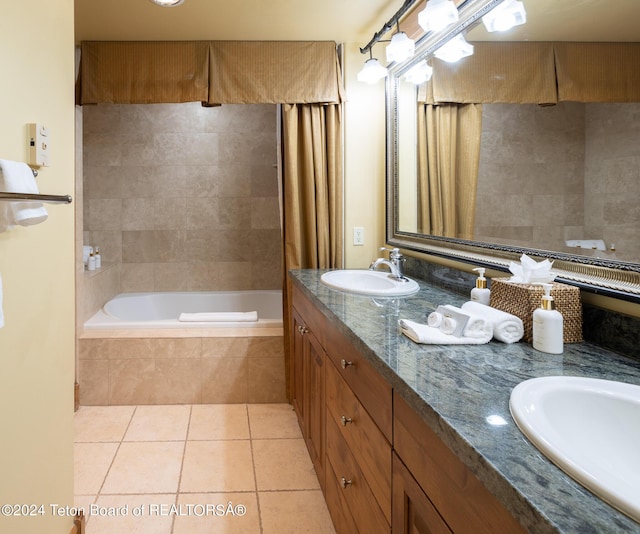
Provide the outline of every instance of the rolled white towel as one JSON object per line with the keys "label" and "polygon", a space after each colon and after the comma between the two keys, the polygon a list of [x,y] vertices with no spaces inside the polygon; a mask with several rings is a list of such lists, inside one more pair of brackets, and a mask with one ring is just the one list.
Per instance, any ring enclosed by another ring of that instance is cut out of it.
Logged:
{"label": "rolled white towel", "polygon": [[179,317],[179,321],[184,322],[254,322],[258,320],[257,312],[255,310],[250,312],[208,312],[186,313],[181,313]]}
{"label": "rolled white towel", "polygon": [[[484,339],[488,336],[489,341],[493,334],[493,326],[490,322],[480,315],[451,305],[446,305],[442,307],[451,310],[460,314],[470,316],[462,333],[463,338],[464,337]],[[455,328],[456,325],[451,324]]]}
{"label": "rolled white towel", "polygon": [[484,337],[470,337],[466,336],[458,337],[443,333],[439,328],[435,328],[424,324],[417,323],[413,321],[401,319],[399,322],[399,326],[402,333],[417,343],[426,344],[444,345],[457,344],[487,344],[491,339],[491,333],[487,333]]}
{"label": "rolled white towel", "polygon": [[429,314],[427,318],[427,325],[435,328],[439,328],[442,324],[443,320],[443,316],[440,312],[434,311]]}
{"label": "rolled white towel", "polygon": [[472,301],[468,301],[461,306],[463,310],[482,316],[493,326],[493,336],[500,341],[507,343],[513,343],[519,341],[524,336],[524,326],[521,319],[514,315],[480,303]]}

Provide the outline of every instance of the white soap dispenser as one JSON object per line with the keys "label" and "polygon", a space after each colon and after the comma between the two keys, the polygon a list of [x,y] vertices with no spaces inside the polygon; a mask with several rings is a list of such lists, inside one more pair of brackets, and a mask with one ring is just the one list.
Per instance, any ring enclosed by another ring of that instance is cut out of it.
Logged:
{"label": "white soap dispenser", "polygon": [[542,296],[541,307],[533,311],[533,347],[540,351],[552,354],[561,354],[563,351],[563,315],[555,309],[555,303],[553,297],[549,294],[553,286],[548,283],[537,283],[534,285],[542,285],[545,294]]}
{"label": "white soap dispenser", "polygon": [[101,267],[101,256],[100,252],[99,247],[96,246],[95,249],[94,258],[95,256],[95,267],[96,269],[100,269]]}
{"label": "white soap dispenser", "polygon": [[490,289],[487,288],[487,281],[485,277],[485,268],[475,268],[472,270],[480,273],[476,281],[476,285],[471,291],[470,297],[472,301],[478,302],[488,306],[490,302]]}

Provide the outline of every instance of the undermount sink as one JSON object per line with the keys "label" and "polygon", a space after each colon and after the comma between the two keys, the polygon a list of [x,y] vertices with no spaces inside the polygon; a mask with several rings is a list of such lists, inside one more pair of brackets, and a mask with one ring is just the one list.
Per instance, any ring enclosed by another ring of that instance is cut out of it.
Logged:
{"label": "undermount sink", "polygon": [[403,296],[413,294],[419,290],[419,286],[416,281],[408,278],[404,281],[397,281],[390,277],[388,272],[352,269],[345,270],[337,270],[324,273],[321,277],[321,282],[332,288],[351,293],[372,296]]}
{"label": "undermount sink", "polygon": [[527,380],[517,385],[512,391],[510,398],[510,409],[517,426],[536,447],[566,473],[598,496],[636,521],[640,522],[640,386],[613,381],[581,377],[552,376]]}

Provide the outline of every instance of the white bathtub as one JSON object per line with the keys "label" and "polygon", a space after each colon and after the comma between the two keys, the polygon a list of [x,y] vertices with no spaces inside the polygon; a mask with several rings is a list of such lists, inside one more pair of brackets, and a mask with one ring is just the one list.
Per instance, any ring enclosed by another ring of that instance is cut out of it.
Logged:
{"label": "white bathtub", "polygon": [[[187,292],[125,293],[118,295],[108,302],[84,324],[85,330],[102,329],[172,328],[195,329],[223,327],[261,328],[282,326],[282,292],[278,290],[254,290],[250,291]],[[249,312],[257,311],[258,320],[254,322],[183,322],[178,320],[181,313],[222,312]]]}

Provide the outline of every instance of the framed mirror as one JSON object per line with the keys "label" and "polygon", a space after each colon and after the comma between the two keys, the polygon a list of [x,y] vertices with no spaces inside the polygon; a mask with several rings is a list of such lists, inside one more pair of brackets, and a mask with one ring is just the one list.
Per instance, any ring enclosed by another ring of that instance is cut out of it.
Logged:
{"label": "framed mirror", "polygon": [[[438,185],[439,202],[468,210],[456,218],[467,220],[453,229],[429,221],[432,212],[446,208],[428,205],[434,186],[424,182],[426,164],[420,151],[433,132],[425,128],[422,107],[425,86],[417,86],[405,79],[408,71],[425,57],[436,70],[438,60],[431,56],[442,44],[459,32],[478,48],[498,40],[513,46],[523,43],[552,47],[549,69],[555,77],[560,49],[567,40],[572,48],[581,43],[621,43],[638,49],[630,68],[640,72],[640,43],[640,3],[635,0],[566,0],[524,0],[528,22],[507,32],[487,33],[480,18],[498,4],[499,0],[471,0],[460,5],[460,22],[440,35],[428,35],[418,43],[416,55],[405,63],[391,65],[387,82],[387,241],[391,245],[506,271],[511,261],[518,261],[523,252],[536,259],[551,258],[560,281],[576,285],[586,290],[640,303],[640,116],[640,99],[624,102],[599,102],[597,96],[549,102],[547,97],[523,103],[504,101],[479,103],[473,127],[467,127],[466,119],[457,119],[462,125],[452,139],[468,153],[474,143],[479,146],[472,181],[455,176],[456,185]],[[535,85],[528,75],[543,68],[534,62],[534,68],[524,72],[525,85]],[[454,86],[464,85],[459,78],[454,78]],[[488,74],[494,84],[500,75]],[[456,196],[448,198],[448,191],[456,189]],[[585,56],[579,48],[575,56]],[[589,87],[598,82],[588,79]]]}

